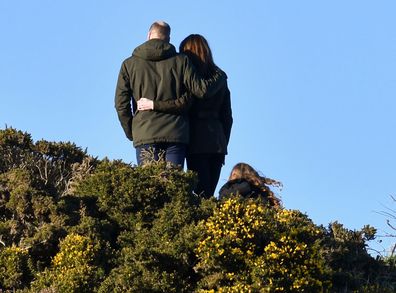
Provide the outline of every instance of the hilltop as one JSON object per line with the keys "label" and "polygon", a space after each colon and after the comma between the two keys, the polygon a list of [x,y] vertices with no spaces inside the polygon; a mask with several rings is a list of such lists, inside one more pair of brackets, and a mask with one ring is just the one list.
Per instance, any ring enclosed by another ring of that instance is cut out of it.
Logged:
{"label": "hilltop", "polygon": [[118,160],[96,159],[71,142],[33,141],[30,134],[11,128],[0,130],[0,287],[3,291],[29,292],[278,292],[394,292],[396,288],[395,258],[373,258],[367,251],[367,242],[375,238],[376,230],[368,224],[359,231],[351,231],[338,222],[331,223],[326,227],[316,225],[307,215],[295,210],[269,208],[261,199],[244,199],[236,195],[221,201],[214,198],[202,199],[192,192],[197,179],[194,174],[156,162],[144,167],[134,166]]}

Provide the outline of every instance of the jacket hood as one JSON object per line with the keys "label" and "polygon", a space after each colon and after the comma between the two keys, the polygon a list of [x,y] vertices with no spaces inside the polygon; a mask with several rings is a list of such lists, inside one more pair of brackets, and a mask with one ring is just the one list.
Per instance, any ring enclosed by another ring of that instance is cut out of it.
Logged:
{"label": "jacket hood", "polygon": [[177,54],[175,47],[171,44],[162,40],[158,39],[151,39],[134,49],[132,55],[146,60],[155,61],[163,60],[173,56]]}

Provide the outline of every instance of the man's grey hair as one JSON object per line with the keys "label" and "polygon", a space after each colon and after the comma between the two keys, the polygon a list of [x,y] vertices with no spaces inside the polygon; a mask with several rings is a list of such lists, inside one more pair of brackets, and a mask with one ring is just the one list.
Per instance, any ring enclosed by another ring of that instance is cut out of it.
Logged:
{"label": "man's grey hair", "polygon": [[149,32],[156,35],[158,38],[163,40],[168,41],[170,40],[170,34],[171,30],[170,25],[163,21],[155,21],[150,27]]}

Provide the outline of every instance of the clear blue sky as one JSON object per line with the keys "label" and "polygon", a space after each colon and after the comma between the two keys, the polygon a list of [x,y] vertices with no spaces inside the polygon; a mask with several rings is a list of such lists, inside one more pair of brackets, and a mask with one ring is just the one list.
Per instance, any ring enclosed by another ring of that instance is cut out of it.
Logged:
{"label": "clear blue sky", "polygon": [[[282,199],[286,208],[303,210],[317,224],[327,224],[336,219],[350,229],[359,229],[368,223],[379,229],[379,235],[392,232],[386,225],[386,218],[375,212],[396,207],[389,195],[396,195],[396,31],[396,1],[335,0],[331,1],[224,1],[203,0],[194,2],[178,1],[76,1],[26,1],[0,1],[0,129],[7,125],[31,133],[35,140],[72,141],[96,156],[135,162],[135,152],[121,129],[113,106],[115,85],[121,62],[130,55],[134,47],[145,41],[149,24],[161,18],[172,25],[171,41],[177,47],[182,39],[190,33],[200,33],[209,40],[216,63],[228,74],[232,100],[234,123],[228,156],[218,186],[225,182],[233,165],[241,161],[247,162],[267,176],[283,181]],[[383,245],[373,244],[376,249],[387,249],[395,239],[385,239]]]}

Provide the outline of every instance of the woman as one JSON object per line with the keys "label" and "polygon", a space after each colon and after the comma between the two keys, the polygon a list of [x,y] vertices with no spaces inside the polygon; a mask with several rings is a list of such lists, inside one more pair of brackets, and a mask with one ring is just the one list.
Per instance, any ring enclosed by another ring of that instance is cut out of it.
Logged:
{"label": "woman", "polygon": [[[190,142],[188,147],[186,160],[188,169],[196,172],[198,176],[198,182],[195,192],[200,195],[206,198],[213,196],[218,182],[222,166],[224,162],[231,131],[233,121],[231,108],[230,93],[226,82],[216,93],[210,93],[203,99],[194,98],[189,112],[190,128]],[[210,79],[219,68],[215,65],[210,48],[206,40],[203,36],[196,34],[192,34],[185,38],[180,44],[179,51],[187,55],[196,68],[199,74],[206,79]],[[176,102],[173,108],[173,101],[167,102],[154,101],[149,107],[155,111],[160,111],[167,112],[173,109],[180,110],[180,105],[189,105],[188,99],[184,96],[174,101]],[[142,99],[141,103],[138,102],[138,110],[147,110],[144,106],[146,99]]]}
{"label": "woman", "polygon": [[244,163],[237,163],[233,168],[230,175],[228,182],[220,189],[219,194],[220,199],[227,197],[232,194],[238,194],[246,198],[256,198],[260,197],[269,203],[270,206],[275,207],[281,207],[281,202],[269,188],[270,185],[280,188],[282,187],[282,183],[272,179],[266,177],[260,176],[256,170],[248,164]]}

